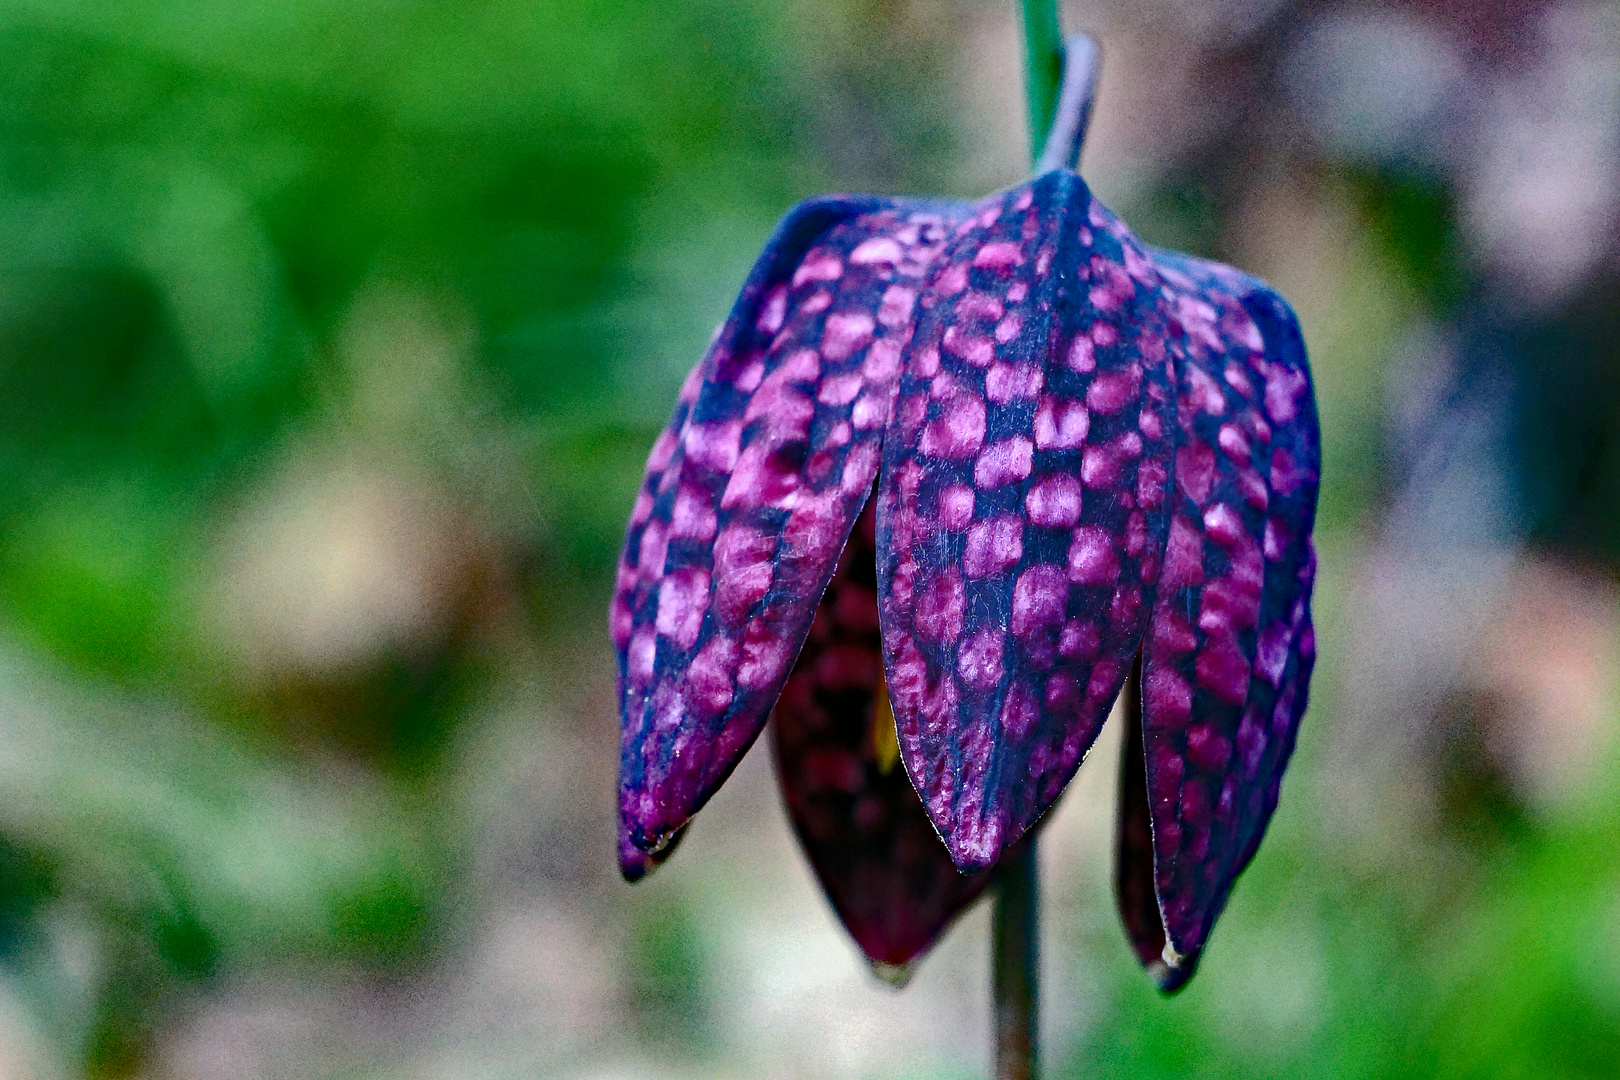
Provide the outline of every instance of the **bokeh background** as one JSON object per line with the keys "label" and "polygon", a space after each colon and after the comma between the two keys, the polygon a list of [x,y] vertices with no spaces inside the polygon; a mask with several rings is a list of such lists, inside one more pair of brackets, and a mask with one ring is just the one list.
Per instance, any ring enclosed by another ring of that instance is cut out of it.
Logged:
{"label": "bokeh background", "polygon": [[[832,918],[793,844],[760,749],[706,811],[672,864],[632,890],[612,859],[616,720],[604,616],[611,569],[642,461],[684,376],[783,208],[823,189],[978,195],[1019,180],[1027,154],[1012,0],[0,0],[0,1078],[332,1078],[975,1077],[988,1068],[985,910],[966,915],[900,995],[873,980]],[[1047,1062],[1054,1077],[1611,1077],[1620,1074],[1620,668],[1620,4],[1564,0],[1133,0],[1066,9],[1108,52],[1084,174],[1141,235],[1265,275],[1298,307],[1313,359],[1324,427],[1319,664],[1312,707],[1274,825],[1185,994],[1162,1001],[1133,965],[1109,892],[1117,739],[1106,734],[1049,827],[1044,852]]]}

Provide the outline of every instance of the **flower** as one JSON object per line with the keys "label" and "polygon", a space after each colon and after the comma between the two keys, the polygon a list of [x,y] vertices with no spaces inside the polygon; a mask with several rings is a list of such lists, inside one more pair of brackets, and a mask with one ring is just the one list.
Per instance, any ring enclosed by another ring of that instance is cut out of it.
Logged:
{"label": "flower", "polygon": [[780,223],[652,449],[618,569],[609,622],[621,665],[621,870],[633,881],[654,867],[752,744],[774,706],[778,774],[797,831],[835,909],[873,963],[899,969],[924,951],[1070,781],[1136,664],[1140,669],[1120,819],[1119,900],[1132,945],[1167,990],[1189,978],[1212,924],[1265,829],[1304,708],[1315,646],[1308,605],[1315,565],[1311,541],[1320,457],[1314,400],[1301,337],[1290,308],[1263,284],[1227,267],[1145,247],[1065,168],[975,204],[833,195],[800,203]]}

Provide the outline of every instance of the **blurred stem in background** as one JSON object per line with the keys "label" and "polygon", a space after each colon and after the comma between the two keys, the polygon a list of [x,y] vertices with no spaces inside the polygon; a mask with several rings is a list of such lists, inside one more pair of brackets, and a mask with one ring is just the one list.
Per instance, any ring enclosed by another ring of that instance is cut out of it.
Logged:
{"label": "blurred stem in background", "polygon": [[1023,10],[1025,82],[1031,162],[1040,161],[1046,140],[1056,114],[1063,68],[1063,42],[1056,0],[1021,0]]}
{"label": "blurred stem in background", "polygon": [[[1032,1080],[1037,1075],[1039,915],[1037,835],[1031,832],[1020,853],[1004,868],[995,895],[992,928],[992,977],[995,1019],[995,1064],[997,1080]],[[1040,162],[1056,116],[1063,73],[1063,42],[1056,0],[1023,0],[1025,80],[1031,163]]]}

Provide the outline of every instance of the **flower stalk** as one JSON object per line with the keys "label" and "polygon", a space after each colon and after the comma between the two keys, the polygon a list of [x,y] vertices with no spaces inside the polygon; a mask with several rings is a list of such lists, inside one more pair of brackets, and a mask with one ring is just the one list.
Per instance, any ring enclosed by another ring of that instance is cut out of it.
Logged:
{"label": "flower stalk", "polygon": [[1016,852],[1011,854],[999,877],[992,918],[992,972],[995,1020],[995,1074],[998,1080],[1034,1080],[1037,1074],[1039,931],[1039,897],[1037,835],[1031,834]]}

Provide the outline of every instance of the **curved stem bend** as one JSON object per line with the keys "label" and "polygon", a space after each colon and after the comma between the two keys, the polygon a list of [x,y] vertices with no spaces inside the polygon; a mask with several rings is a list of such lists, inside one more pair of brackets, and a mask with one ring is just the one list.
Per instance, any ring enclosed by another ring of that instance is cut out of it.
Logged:
{"label": "curved stem bend", "polygon": [[1062,60],[1062,81],[1049,131],[1044,141],[1044,148],[1035,166],[1036,176],[1061,168],[1075,169],[1088,128],[1101,68],[1101,50],[1097,40],[1085,34],[1076,34],[1066,40]]}

